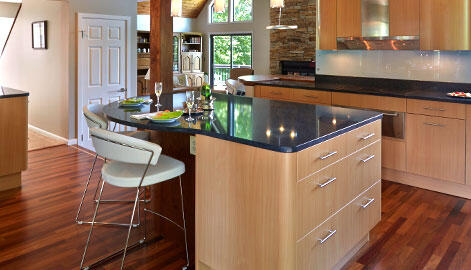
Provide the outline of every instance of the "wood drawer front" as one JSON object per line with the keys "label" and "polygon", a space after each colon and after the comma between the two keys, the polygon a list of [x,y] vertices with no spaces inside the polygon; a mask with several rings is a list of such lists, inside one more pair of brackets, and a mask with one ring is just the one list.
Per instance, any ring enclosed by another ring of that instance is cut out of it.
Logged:
{"label": "wood drawer front", "polygon": [[407,99],[407,112],[410,113],[426,115],[461,119],[465,119],[466,109],[465,104],[450,103],[444,102],[428,101],[412,99]]}
{"label": "wood drawer front", "polygon": [[297,239],[299,239],[308,233],[345,205],[354,198],[351,194],[347,171],[348,163],[346,158],[320,171],[297,184]]}
{"label": "wood drawer front", "polygon": [[465,148],[465,121],[463,120],[412,114],[407,114],[406,128],[407,132],[406,139],[406,148],[407,172],[423,176],[465,184],[465,161],[466,157]]}
{"label": "wood drawer front", "polygon": [[370,146],[352,155],[348,159],[348,167],[349,183],[350,189],[353,194],[359,194],[379,180],[381,179],[381,141],[378,141]]}
{"label": "wood drawer front", "polygon": [[312,90],[296,89],[292,89],[292,95],[293,101],[303,103],[313,104],[317,104],[330,105],[331,103],[331,96],[332,96],[331,92],[323,91]]}
{"label": "wood drawer front", "polygon": [[381,124],[381,120],[379,120],[349,132],[347,142],[347,153],[349,154],[354,152],[380,139],[381,139],[382,129]]}
{"label": "wood drawer front", "polygon": [[[379,180],[376,184],[364,192],[337,214],[328,219],[328,220],[296,244],[296,261],[298,270],[310,269],[311,270],[318,269],[322,270],[326,269],[330,269],[337,264],[339,260],[343,257],[380,221],[381,215],[381,183]],[[322,244],[320,239],[325,240]]]}
{"label": "wood drawer front", "polygon": [[406,144],[404,140],[397,139],[384,137],[382,140],[382,167],[396,170],[401,171],[406,171]]}
{"label": "wood drawer front", "polygon": [[278,100],[291,100],[292,98],[292,89],[288,88],[278,87],[262,86],[260,89],[260,93],[261,97],[266,98]]}
{"label": "wood drawer front", "polygon": [[344,134],[317,145],[304,150],[298,153],[297,161],[298,181],[324,168],[333,163],[346,156],[347,150],[347,134]]}
{"label": "wood drawer front", "polygon": [[371,109],[381,110],[385,111],[402,112],[406,112],[406,99],[404,98],[387,97],[370,95],[346,93],[332,92],[332,104],[335,105],[349,107],[353,107]]}

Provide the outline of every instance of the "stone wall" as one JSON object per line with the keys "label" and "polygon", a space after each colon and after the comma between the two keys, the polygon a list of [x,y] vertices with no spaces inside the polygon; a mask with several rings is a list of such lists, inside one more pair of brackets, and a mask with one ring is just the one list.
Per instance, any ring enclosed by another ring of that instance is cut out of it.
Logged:
{"label": "stone wall", "polygon": [[[285,0],[285,6],[282,10],[281,24],[286,25],[298,25],[298,30],[270,30],[270,72],[273,74],[281,74],[279,62],[282,60],[303,61],[308,61],[315,60],[316,48],[316,0]],[[279,9],[271,9],[270,14],[271,25],[278,24]]]}

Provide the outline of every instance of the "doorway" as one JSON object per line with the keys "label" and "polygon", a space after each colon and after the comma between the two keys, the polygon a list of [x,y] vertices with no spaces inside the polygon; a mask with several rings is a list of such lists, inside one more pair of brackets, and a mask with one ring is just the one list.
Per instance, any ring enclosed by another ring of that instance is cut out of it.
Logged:
{"label": "doorway", "polygon": [[230,70],[234,68],[252,68],[252,34],[246,33],[238,33],[236,34],[214,34],[210,35],[211,50],[210,71],[210,75],[211,85],[224,85],[226,80],[229,79]]}

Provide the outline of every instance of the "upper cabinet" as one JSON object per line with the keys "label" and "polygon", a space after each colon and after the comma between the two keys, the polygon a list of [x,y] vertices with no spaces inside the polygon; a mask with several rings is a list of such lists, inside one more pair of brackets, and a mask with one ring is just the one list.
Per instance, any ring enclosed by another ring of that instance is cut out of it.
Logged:
{"label": "upper cabinet", "polygon": [[[441,50],[446,51],[471,50],[471,27],[470,23],[471,11],[471,0],[389,0],[389,36],[420,36],[420,50]],[[318,48],[321,50],[333,50],[337,49],[337,37],[362,37],[362,3],[367,0],[317,0],[319,12],[318,15]]]}
{"label": "upper cabinet", "polygon": [[390,36],[419,36],[420,26],[420,0],[389,0],[389,30]]}
{"label": "upper cabinet", "polygon": [[319,0],[318,5],[319,11],[317,27],[318,31],[318,48],[321,50],[333,50],[337,49],[336,37],[337,35],[337,24],[336,19],[337,5],[336,1],[328,0]]}
{"label": "upper cabinet", "polygon": [[337,37],[360,37],[362,34],[361,3],[361,0],[337,0]]}
{"label": "upper cabinet", "polygon": [[420,36],[421,50],[471,50],[471,29],[469,19],[471,12],[471,0],[420,0]]}

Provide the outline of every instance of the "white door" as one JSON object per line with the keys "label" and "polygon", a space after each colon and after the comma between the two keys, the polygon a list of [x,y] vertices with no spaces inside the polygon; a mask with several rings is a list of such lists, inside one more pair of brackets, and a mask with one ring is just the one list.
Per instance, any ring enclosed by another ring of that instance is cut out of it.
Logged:
{"label": "white door", "polygon": [[[94,103],[106,104],[126,98],[127,87],[129,82],[127,68],[129,49],[128,51],[129,37],[128,33],[129,21],[129,17],[113,16],[93,14],[80,14],[78,26],[78,127],[78,145],[94,151],[92,144],[88,127],[83,115],[83,106]],[[113,130],[115,123],[110,123],[109,128]],[[125,128],[118,125],[116,131],[122,130]]]}

